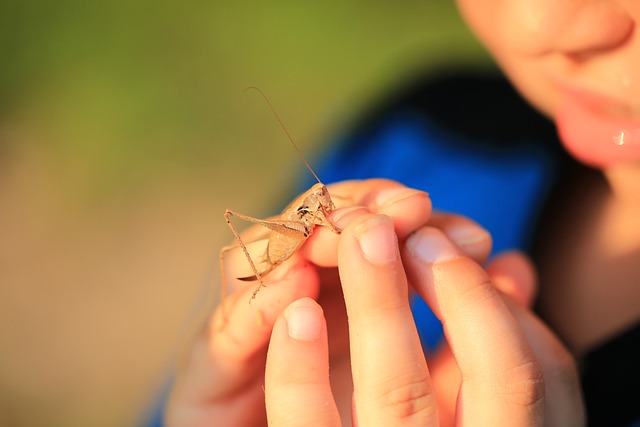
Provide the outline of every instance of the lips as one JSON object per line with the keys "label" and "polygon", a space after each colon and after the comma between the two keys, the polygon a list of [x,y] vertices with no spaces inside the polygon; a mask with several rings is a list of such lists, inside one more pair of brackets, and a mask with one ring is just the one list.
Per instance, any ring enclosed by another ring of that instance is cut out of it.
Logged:
{"label": "lips", "polygon": [[563,89],[562,94],[562,100],[555,116],[555,120],[561,140],[567,149],[579,160],[596,167],[605,167],[621,163],[640,162],[640,108],[634,108],[627,104],[588,91],[569,89]]}

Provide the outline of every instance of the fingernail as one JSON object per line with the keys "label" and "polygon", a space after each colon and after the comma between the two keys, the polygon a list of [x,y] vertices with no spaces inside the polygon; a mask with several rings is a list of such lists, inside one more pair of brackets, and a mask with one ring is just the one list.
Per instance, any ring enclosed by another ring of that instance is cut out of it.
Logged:
{"label": "fingernail", "polygon": [[491,238],[490,234],[486,230],[479,226],[472,224],[468,224],[455,224],[444,229],[447,235],[454,243],[460,247],[463,247],[477,244]]}
{"label": "fingernail", "polygon": [[380,191],[377,195],[375,200],[377,208],[381,209],[399,201],[419,194],[427,196],[429,195],[425,192],[405,187],[395,187]]}
{"label": "fingernail", "polygon": [[397,238],[394,229],[392,220],[388,217],[384,215],[376,215],[370,217],[364,222],[356,227],[354,232],[364,257],[373,264],[380,265],[388,264],[394,262],[397,256],[398,250]]}
{"label": "fingernail", "polygon": [[316,340],[320,337],[324,321],[323,319],[322,310],[319,305],[309,298],[304,298],[293,303],[286,309],[284,314],[287,324],[289,337],[298,341],[312,341]]}
{"label": "fingernail", "polygon": [[417,258],[427,263],[433,264],[439,262],[446,261],[456,257],[459,255],[458,251],[455,246],[451,243],[441,231],[433,228],[423,228],[410,236],[407,240],[407,246],[410,252]]}
{"label": "fingernail", "polygon": [[360,214],[364,214],[369,212],[365,207],[361,206],[353,206],[351,207],[343,208],[336,210],[332,217],[331,216],[333,224],[342,228],[346,227],[349,222],[344,219],[346,218],[354,219],[353,218],[352,214],[357,211]]}

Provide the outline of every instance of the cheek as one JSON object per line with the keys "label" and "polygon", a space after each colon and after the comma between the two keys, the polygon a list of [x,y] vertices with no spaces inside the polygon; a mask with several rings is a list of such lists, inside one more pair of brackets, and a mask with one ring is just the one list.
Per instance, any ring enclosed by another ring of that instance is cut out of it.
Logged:
{"label": "cheek", "polygon": [[458,0],[458,4],[463,17],[471,29],[492,55],[512,82],[523,96],[545,115],[551,116],[554,111],[557,96],[548,79],[545,69],[549,66],[548,59],[544,59],[545,45],[541,42],[546,31],[543,22],[549,22],[548,9],[539,3],[547,3],[553,0]]}
{"label": "cheek", "polygon": [[502,57],[496,56],[496,58],[504,72],[511,82],[522,96],[534,107],[543,114],[550,118],[554,116],[560,97],[556,87],[552,84],[547,71],[546,63],[538,61],[520,57],[507,56]]}
{"label": "cheek", "polygon": [[492,51],[508,49],[530,55],[536,55],[548,52],[556,39],[557,33],[565,27],[567,22],[575,12],[572,2],[552,0],[457,0],[461,14],[469,26],[483,43]]}
{"label": "cheek", "polygon": [[457,4],[462,17],[478,38],[486,44],[488,36],[492,35],[489,29],[492,22],[496,23],[500,11],[499,7],[502,0],[456,0]]}

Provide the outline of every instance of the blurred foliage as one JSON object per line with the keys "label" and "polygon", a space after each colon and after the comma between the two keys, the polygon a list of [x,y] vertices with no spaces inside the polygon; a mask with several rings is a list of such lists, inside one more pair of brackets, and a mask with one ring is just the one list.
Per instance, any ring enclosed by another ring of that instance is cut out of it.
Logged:
{"label": "blurred foliage", "polygon": [[[161,174],[189,173],[213,183],[229,176],[228,164],[258,167],[266,153],[291,151],[272,127],[273,119],[260,100],[242,95],[242,88],[256,84],[268,94],[302,145],[318,136],[331,123],[341,123],[363,103],[372,101],[374,95],[414,70],[454,55],[483,57],[458,19],[453,2],[438,0],[422,1],[316,2],[270,1],[242,3],[193,1],[179,2],[141,0],[104,2],[27,0],[3,2],[0,11],[0,49],[3,65],[0,69],[0,118],[5,128],[2,144],[9,144],[17,131],[20,143],[36,143],[63,166],[65,181],[87,197],[105,197],[103,193],[129,191]],[[288,155],[268,157],[291,159]]]}

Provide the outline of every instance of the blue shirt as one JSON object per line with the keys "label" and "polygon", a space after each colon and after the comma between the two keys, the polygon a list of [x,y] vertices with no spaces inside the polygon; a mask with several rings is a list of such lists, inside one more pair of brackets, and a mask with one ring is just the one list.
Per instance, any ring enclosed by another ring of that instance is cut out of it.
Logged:
{"label": "blue shirt", "polygon": [[[461,121],[442,120],[422,108],[416,108],[415,102],[402,100],[364,126],[366,130],[356,131],[332,146],[321,163],[318,174],[325,184],[350,179],[387,178],[429,193],[434,209],[462,214],[476,221],[492,234],[494,254],[509,249],[529,250],[533,236],[534,228],[543,205],[556,179],[561,158],[551,125],[538,117],[540,127],[546,127],[546,132],[533,136],[529,133],[508,132],[508,137],[491,138],[483,133],[460,131],[474,126],[462,121],[485,120],[481,113],[459,111]],[[417,328],[424,346],[429,350],[437,345],[442,336],[441,325],[422,300],[416,297],[412,302]],[[531,115],[536,114],[511,92],[507,91],[520,103],[519,110]],[[550,141],[541,141],[542,135],[551,135]],[[499,120],[495,120],[495,127],[502,126]],[[491,104],[491,97],[485,100]],[[457,92],[461,88],[451,88]]]}

